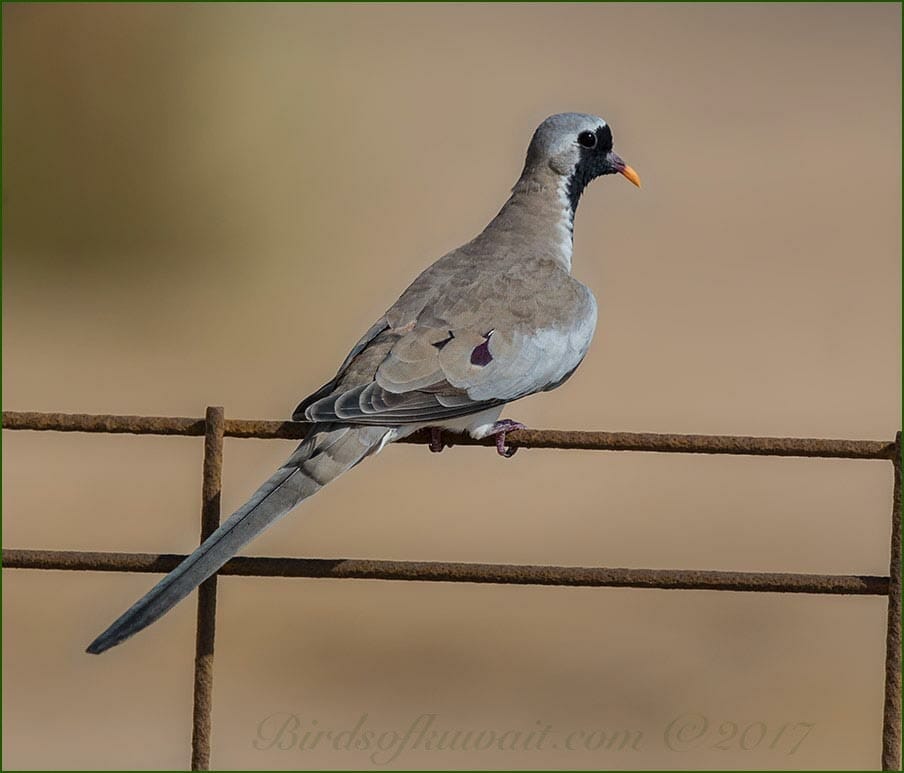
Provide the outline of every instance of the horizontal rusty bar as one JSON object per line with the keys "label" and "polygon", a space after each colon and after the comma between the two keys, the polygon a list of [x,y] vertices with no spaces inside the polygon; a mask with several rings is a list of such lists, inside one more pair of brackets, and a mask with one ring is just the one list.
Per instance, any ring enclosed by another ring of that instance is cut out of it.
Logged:
{"label": "horizontal rusty bar", "polygon": [[[338,559],[235,557],[220,570],[221,575],[389,580],[595,587],[618,587],[756,592],[779,592],[816,594],[887,595],[889,578],[878,576],[735,572],[519,565]],[[8,549],[2,552],[3,568],[156,573],[168,573],[184,559],[184,555]]]}
{"label": "horizontal rusty bar", "polygon": [[[507,441],[512,447],[654,452],[865,459],[893,459],[895,454],[895,441],[763,437],[545,430],[518,430],[507,435]],[[24,430],[202,436],[206,430],[203,418],[38,413],[3,411],[2,428]],[[300,439],[307,431],[310,425],[300,422],[228,419],[225,428],[226,437],[272,439]],[[495,446],[493,437],[477,440],[446,432],[444,438],[448,445],[470,445]],[[419,432],[399,442],[426,444],[429,440],[425,432]]]}
{"label": "horizontal rusty bar", "polygon": [[3,411],[2,416],[2,429],[46,431],[154,435],[204,436],[206,426],[204,418],[164,417],[125,415],[101,415]]}

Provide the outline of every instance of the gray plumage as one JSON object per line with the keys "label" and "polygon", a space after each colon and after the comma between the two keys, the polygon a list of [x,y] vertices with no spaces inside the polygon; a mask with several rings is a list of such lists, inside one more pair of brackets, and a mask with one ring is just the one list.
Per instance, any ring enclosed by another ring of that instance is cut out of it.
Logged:
{"label": "gray plumage", "polygon": [[638,185],[637,175],[612,150],[611,131],[601,118],[571,113],[552,116],[542,123],[533,136],[522,173],[501,211],[478,237],[439,259],[416,279],[353,348],[334,378],[298,405],[292,419],[314,422],[311,431],[280,469],[205,542],[89,645],[88,652],[101,653],[154,622],[218,569],[253,538],[323,486],[390,442],[426,426],[441,427],[481,437],[502,431],[496,422],[505,403],[560,385],[574,372],[587,352],[596,324],[597,306],[591,291],[570,275],[574,213],[583,188],[598,175],[619,172]]}
{"label": "gray plumage", "polygon": [[197,549],[118,619],[87,648],[89,653],[98,654],[114,646],[158,619],[211,575],[253,538],[289,512],[300,502],[315,493],[327,483],[359,462],[375,448],[386,428],[315,425],[293,454],[254,494],[248,501],[228,519]]}

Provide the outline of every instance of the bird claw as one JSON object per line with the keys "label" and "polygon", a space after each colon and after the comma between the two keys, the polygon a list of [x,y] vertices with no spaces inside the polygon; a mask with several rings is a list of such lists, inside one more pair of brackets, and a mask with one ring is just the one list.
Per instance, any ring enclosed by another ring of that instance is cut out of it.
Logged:
{"label": "bird claw", "polygon": [[496,450],[499,455],[507,459],[512,457],[518,451],[517,447],[510,447],[505,445],[506,434],[511,431],[528,429],[523,423],[507,419],[503,419],[494,423],[491,433],[495,435]]}
{"label": "bird claw", "polygon": [[[505,442],[507,433],[517,430],[527,429],[526,425],[512,420],[505,419],[495,422],[489,434],[495,436],[495,442],[497,453],[504,458],[511,458],[517,452],[517,447],[506,446]],[[430,451],[436,453],[442,452],[446,446],[442,436],[442,429],[437,427],[429,427],[430,439],[428,445]]]}
{"label": "bird claw", "polygon": [[445,446],[445,443],[442,438],[442,429],[435,427],[430,427],[430,441],[428,447],[431,452],[436,453],[442,452]]}

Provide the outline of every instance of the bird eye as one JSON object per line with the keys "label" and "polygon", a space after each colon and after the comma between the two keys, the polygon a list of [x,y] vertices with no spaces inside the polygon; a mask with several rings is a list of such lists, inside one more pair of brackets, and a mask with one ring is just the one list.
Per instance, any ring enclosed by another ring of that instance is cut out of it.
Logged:
{"label": "bird eye", "polygon": [[596,146],[597,142],[596,134],[590,131],[584,131],[579,134],[577,140],[580,145],[586,148],[592,148]]}

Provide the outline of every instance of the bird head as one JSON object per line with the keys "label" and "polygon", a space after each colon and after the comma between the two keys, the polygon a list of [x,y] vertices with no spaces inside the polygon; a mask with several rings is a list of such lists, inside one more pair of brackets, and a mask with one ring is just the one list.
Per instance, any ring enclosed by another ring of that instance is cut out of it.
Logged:
{"label": "bird head", "polygon": [[638,174],[613,151],[612,131],[604,120],[596,116],[578,113],[563,113],[550,116],[539,125],[534,134],[527,152],[525,172],[548,169],[561,177],[574,210],[583,191],[592,180],[603,175],[619,173],[639,188],[640,180]]}

